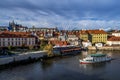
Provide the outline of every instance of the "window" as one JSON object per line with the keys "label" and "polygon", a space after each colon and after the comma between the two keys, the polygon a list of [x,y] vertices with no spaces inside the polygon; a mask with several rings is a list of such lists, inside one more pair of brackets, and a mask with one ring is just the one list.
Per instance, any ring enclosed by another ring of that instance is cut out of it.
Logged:
{"label": "window", "polygon": [[17,43],[16,41],[16,45],[17,47]]}
{"label": "window", "polygon": [[88,61],[94,61],[92,60],[85,60]]}
{"label": "window", "polygon": [[3,41],[3,46],[5,46],[5,43]]}
{"label": "window", "polygon": [[10,46],[10,42],[8,42],[8,46]]}
{"label": "window", "polygon": [[13,47],[13,43],[12,41],[12,45]]}
{"label": "window", "polygon": [[30,40],[29,42],[29,46],[31,44]]}

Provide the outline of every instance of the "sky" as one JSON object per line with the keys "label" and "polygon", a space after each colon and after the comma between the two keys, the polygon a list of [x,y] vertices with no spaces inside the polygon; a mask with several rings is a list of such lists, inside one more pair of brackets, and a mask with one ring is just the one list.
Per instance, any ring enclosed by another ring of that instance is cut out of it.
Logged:
{"label": "sky", "polygon": [[21,24],[25,26],[32,27],[32,26],[39,27],[57,27],[60,29],[68,29],[72,30],[83,29],[120,29],[120,0],[1,0],[0,3],[0,25],[8,26],[9,22],[14,20],[16,23]]}

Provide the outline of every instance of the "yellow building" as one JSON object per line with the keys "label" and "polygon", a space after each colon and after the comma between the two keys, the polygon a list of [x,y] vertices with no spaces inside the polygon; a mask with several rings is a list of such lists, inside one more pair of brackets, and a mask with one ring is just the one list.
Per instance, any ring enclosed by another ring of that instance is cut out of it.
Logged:
{"label": "yellow building", "polygon": [[99,43],[106,43],[107,41],[107,33],[103,30],[87,30],[87,32],[89,37],[87,38],[91,41],[89,42],[92,42],[92,44]]}
{"label": "yellow building", "polygon": [[88,39],[88,34],[86,30],[82,30],[78,33],[80,33],[80,39],[84,40],[85,41],[89,40]]}

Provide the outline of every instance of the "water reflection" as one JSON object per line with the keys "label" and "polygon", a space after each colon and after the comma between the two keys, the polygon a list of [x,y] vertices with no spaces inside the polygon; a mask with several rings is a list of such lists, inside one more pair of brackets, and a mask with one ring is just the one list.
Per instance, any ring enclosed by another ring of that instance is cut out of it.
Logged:
{"label": "water reflection", "polygon": [[91,70],[96,68],[100,68],[105,67],[108,63],[109,65],[110,61],[108,62],[97,63],[91,64],[79,64],[79,66],[83,69],[88,70],[92,69]]}
{"label": "water reflection", "polygon": [[[109,64],[110,66],[111,62],[106,62],[104,63],[99,63],[95,64],[97,63],[93,64],[79,64],[79,68],[81,69],[81,73],[88,75],[93,75],[91,76],[95,75],[102,76],[100,75],[105,75],[106,71],[108,67]],[[109,80],[109,79],[108,78],[108,80]]]}
{"label": "water reflection", "polygon": [[83,51],[82,54],[83,57],[85,57],[89,54],[88,53],[87,51]]}
{"label": "water reflection", "polygon": [[53,66],[53,61],[52,60],[46,61],[48,60],[44,60],[41,62],[41,66],[43,70],[47,70],[46,69]]}

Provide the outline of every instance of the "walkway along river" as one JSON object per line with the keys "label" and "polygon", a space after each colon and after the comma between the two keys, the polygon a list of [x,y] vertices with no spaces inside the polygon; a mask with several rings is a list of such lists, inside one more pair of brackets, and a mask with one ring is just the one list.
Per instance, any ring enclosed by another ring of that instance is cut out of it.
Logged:
{"label": "walkway along river", "polygon": [[4,57],[2,58],[0,58],[0,69],[7,68],[10,66],[23,64],[24,62],[24,64],[29,63],[35,61],[39,59],[42,59],[44,56],[45,55],[48,53],[45,51],[36,51],[34,52],[28,52],[16,55]]}
{"label": "walkway along river", "polygon": [[94,50],[93,52],[82,52],[81,54],[74,56],[70,56],[58,57],[53,59],[49,59],[41,62],[41,61],[36,62],[31,64],[24,65],[12,68],[3,70],[0,71],[0,80],[120,80],[119,72],[120,70],[120,52],[118,51],[104,51],[96,52],[99,53],[104,53],[110,55],[115,59],[113,61],[97,64],[81,64],[79,63],[79,59],[82,58],[88,54],[92,53],[96,53]]}

